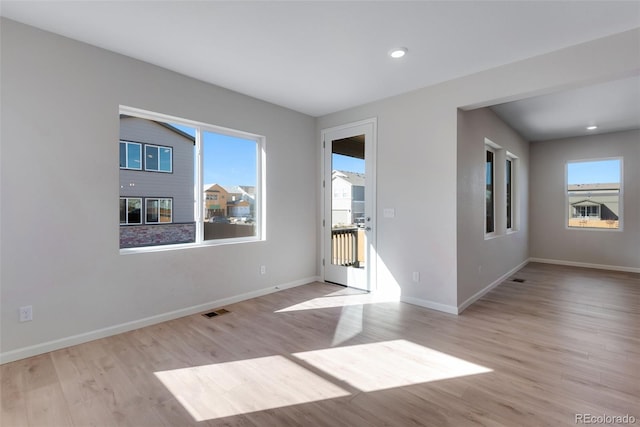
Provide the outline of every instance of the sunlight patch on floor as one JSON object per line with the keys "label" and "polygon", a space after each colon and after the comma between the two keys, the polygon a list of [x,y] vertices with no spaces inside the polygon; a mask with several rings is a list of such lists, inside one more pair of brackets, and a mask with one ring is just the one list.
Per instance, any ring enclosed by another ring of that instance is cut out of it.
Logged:
{"label": "sunlight patch on floor", "polygon": [[[300,364],[279,355],[186,368],[155,372],[156,376],[190,414],[195,421],[208,420],[347,396],[351,393],[335,384],[346,383],[363,392],[369,392],[491,372],[490,369],[405,340],[389,341],[301,352],[292,354],[294,358],[300,360]],[[303,367],[304,362],[325,373],[326,379]]]}
{"label": "sunlight patch on floor", "polygon": [[298,353],[292,355],[323,371],[339,380],[346,382],[360,390],[368,392],[429,382],[465,376],[493,372],[487,368],[405,340],[395,340],[382,342],[325,349]]}
{"label": "sunlight patch on floor", "polygon": [[294,311],[320,309],[332,308],[367,304],[371,304],[389,302],[395,302],[399,301],[399,297],[372,293],[343,294],[339,292],[322,297],[312,299],[275,311],[276,313]]}
{"label": "sunlight patch on floor", "polygon": [[270,356],[260,358],[157,372],[156,376],[175,397],[196,421],[227,417],[252,412],[340,397],[349,395],[348,392],[282,356]]}
{"label": "sunlight patch on floor", "polygon": [[350,305],[348,306],[343,306],[334,334],[331,346],[336,346],[353,338],[360,334],[363,330],[363,323],[364,305]]}

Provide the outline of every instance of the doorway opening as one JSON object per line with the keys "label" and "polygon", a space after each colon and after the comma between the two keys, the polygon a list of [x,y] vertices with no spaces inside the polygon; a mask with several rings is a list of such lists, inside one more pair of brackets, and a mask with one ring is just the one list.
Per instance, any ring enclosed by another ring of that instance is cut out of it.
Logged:
{"label": "doorway opening", "polygon": [[373,270],[370,266],[375,242],[374,175],[373,151],[374,143],[375,121],[367,121],[323,131],[324,157],[323,179],[324,187],[323,228],[323,275],[325,281],[365,290],[372,290]]}

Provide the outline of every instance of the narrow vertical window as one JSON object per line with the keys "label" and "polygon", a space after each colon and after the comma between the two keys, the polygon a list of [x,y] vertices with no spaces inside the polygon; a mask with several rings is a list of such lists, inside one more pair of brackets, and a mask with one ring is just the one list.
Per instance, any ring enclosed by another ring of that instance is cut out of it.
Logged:
{"label": "narrow vertical window", "polygon": [[513,162],[511,159],[507,158],[505,166],[505,178],[507,186],[506,194],[507,196],[507,230],[513,230]]}
{"label": "narrow vertical window", "polygon": [[146,201],[146,224],[163,223],[172,223],[172,199],[165,199],[148,198]]}
{"label": "narrow vertical window", "polygon": [[145,145],[145,169],[152,171],[158,171],[158,146]]}
{"label": "narrow vertical window", "polygon": [[486,234],[495,232],[495,221],[494,208],[495,204],[494,183],[494,173],[495,155],[493,151],[487,149],[486,152],[485,181],[486,185],[485,194],[485,210],[486,228],[485,230]]}

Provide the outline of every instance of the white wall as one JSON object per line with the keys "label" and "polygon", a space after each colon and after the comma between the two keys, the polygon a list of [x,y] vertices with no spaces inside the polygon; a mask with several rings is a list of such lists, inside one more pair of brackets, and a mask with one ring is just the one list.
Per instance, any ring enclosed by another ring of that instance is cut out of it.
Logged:
{"label": "white wall", "polygon": [[[299,283],[319,273],[320,129],[378,116],[378,230],[378,287],[400,287],[404,301],[457,313],[458,298],[457,203],[457,108],[478,107],[628,75],[640,70],[640,30],[634,30],[316,119],[181,76],[173,72],[3,19],[1,27],[1,194],[0,351],[4,361],[110,333],[182,313],[190,307],[243,295],[253,295],[276,284]],[[118,249],[118,104],[146,109],[267,136],[267,242],[120,256]],[[34,322],[18,323],[17,307],[33,304]],[[382,218],[382,208],[396,208],[396,218]],[[420,283],[411,282],[412,271],[420,271]],[[267,275],[258,274],[261,264],[267,265]]]}
{"label": "white wall", "polygon": [[[458,305],[464,307],[491,287],[498,284],[504,277],[527,261],[529,254],[529,222],[528,218],[529,182],[529,143],[503,122],[494,112],[487,108],[458,112],[457,201],[457,239]],[[492,238],[485,239],[485,227],[486,223],[484,214],[485,196],[485,137],[500,146],[501,150],[496,150],[495,167],[495,205],[496,233]],[[511,233],[506,231],[505,163],[507,151],[516,156],[515,167],[514,203],[515,227]]]}
{"label": "white wall", "polygon": [[[640,271],[640,131],[636,130],[582,137],[531,143],[531,232],[530,255],[534,258],[572,263],[593,264],[601,266],[623,267]],[[567,161],[593,159],[623,156],[623,231],[572,229],[566,228],[565,195],[565,165]]]}
{"label": "white wall", "polygon": [[[378,288],[399,288],[404,301],[455,313],[462,302],[458,297],[457,181],[457,108],[479,107],[618,78],[625,75],[637,74],[640,69],[640,30],[633,30],[454,80],[402,95],[321,117],[316,130],[318,138],[322,129],[372,117],[378,117],[377,216]],[[395,208],[396,218],[382,218],[383,208]],[[412,282],[412,271],[420,271],[420,282]],[[398,70],[398,78],[402,78],[402,66]]]}
{"label": "white wall", "polygon": [[[283,284],[299,284],[317,277],[316,227],[317,221],[317,177],[307,172],[315,167],[314,118],[209,85],[151,65],[10,21],[1,19],[1,183],[1,352],[5,361],[140,325],[140,318],[150,322],[185,313],[184,309],[242,295],[252,295]],[[267,241],[261,242],[138,254],[120,255],[118,237],[118,160],[119,104],[130,106],[250,132],[266,136],[267,212]],[[34,321],[18,323],[18,306],[33,305]],[[266,265],[267,275],[260,275],[260,265]]]}

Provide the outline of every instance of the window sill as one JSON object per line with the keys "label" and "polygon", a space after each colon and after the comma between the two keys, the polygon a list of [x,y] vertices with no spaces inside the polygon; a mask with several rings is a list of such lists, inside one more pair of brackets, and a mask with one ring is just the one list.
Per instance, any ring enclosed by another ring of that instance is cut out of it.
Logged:
{"label": "window sill", "polygon": [[513,230],[507,230],[504,232],[497,233],[485,234],[484,239],[485,241],[490,240],[496,239],[498,238],[507,236],[518,233],[520,231],[517,229]]}
{"label": "window sill", "polygon": [[615,229],[613,228],[608,228],[586,227],[570,227],[565,225],[565,229],[568,230],[588,231],[605,232],[622,232],[624,228],[620,227]]}
{"label": "window sill", "polygon": [[266,240],[256,237],[250,238],[238,238],[213,240],[197,243],[189,243],[141,247],[123,248],[119,249],[120,255],[124,255],[145,253],[162,252],[180,250],[196,248],[220,246],[256,242],[261,242]]}

